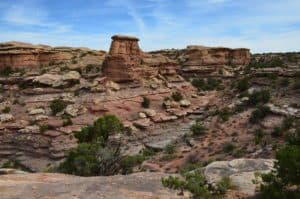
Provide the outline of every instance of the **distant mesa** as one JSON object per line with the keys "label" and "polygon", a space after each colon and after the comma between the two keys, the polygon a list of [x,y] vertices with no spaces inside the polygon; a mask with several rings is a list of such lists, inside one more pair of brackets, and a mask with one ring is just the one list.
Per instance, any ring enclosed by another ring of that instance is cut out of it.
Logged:
{"label": "distant mesa", "polygon": [[41,66],[49,66],[59,64],[70,65],[83,68],[87,65],[98,65],[104,76],[113,81],[118,82],[127,82],[139,80],[146,78],[151,78],[159,74],[172,77],[172,78],[178,74],[185,75],[196,74],[205,76],[209,75],[213,76],[223,74],[233,74],[233,67],[238,68],[249,64],[250,60],[250,49],[242,48],[233,49],[224,47],[210,47],[191,45],[184,49],[163,50],[145,53],[140,48],[138,43],[139,39],[135,37],[124,35],[113,35],[109,52],[91,50],[86,48],[54,47],[43,45],[36,45],[20,42],[14,42],[0,43],[0,68],[9,66],[14,69],[19,68],[37,68]]}

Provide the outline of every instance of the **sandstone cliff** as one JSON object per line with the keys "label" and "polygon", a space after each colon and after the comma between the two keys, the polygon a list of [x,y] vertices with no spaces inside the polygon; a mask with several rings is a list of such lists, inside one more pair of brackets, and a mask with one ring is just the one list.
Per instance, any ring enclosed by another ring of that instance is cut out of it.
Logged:
{"label": "sandstone cliff", "polygon": [[244,66],[248,65],[250,61],[250,54],[249,49],[241,48],[237,49],[233,49],[221,47],[215,47],[193,46],[189,46],[185,49],[179,50],[166,50],[151,52],[151,54],[158,54],[166,56],[171,59],[177,62],[181,66],[180,71],[184,74],[189,74],[212,75],[222,75],[224,69],[233,68]]}
{"label": "sandstone cliff", "polygon": [[57,47],[52,47],[44,45],[34,45],[26,43],[18,42],[8,42],[6,43],[0,43],[0,68],[7,67],[11,67],[14,69],[18,68],[22,68],[29,69],[58,64],[75,64],[79,64],[80,60],[77,60],[77,58],[82,60],[86,65],[91,64],[97,64],[102,63],[106,52],[100,51],[96,51],[84,48]]}

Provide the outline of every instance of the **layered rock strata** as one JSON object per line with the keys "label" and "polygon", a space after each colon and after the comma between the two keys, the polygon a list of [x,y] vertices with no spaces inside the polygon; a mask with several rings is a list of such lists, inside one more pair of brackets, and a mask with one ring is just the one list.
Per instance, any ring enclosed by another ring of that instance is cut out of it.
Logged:
{"label": "layered rock strata", "polygon": [[132,81],[138,77],[139,73],[140,68],[141,70],[141,59],[142,53],[139,47],[138,43],[139,39],[134,37],[116,35],[112,37],[112,43],[110,49],[109,54],[106,58],[103,64],[103,72],[105,76],[114,81],[119,82],[123,82]]}

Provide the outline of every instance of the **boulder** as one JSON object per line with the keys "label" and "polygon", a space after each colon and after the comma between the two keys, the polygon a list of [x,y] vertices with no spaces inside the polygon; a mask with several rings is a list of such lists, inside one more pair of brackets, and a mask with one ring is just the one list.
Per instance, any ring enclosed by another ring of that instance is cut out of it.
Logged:
{"label": "boulder", "polygon": [[65,110],[65,113],[69,114],[70,116],[75,117],[79,115],[84,113],[86,110],[85,108],[80,105],[76,104],[70,104],[72,105],[68,105]]}
{"label": "boulder", "polygon": [[116,83],[112,81],[108,81],[106,84],[106,87],[112,90],[116,91],[120,90],[120,88],[119,84]]}
{"label": "boulder", "polygon": [[191,104],[191,102],[185,99],[184,100],[180,100],[179,104],[180,104],[181,107],[189,107]]}
{"label": "boulder", "polygon": [[154,117],[156,115],[156,111],[152,109],[146,109],[142,111],[149,117]]}
{"label": "boulder", "polygon": [[151,122],[149,118],[144,118],[146,119],[140,119],[133,122],[133,125],[137,127],[138,128],[144,129],[148,128],[151,124]]}
{"label": "boulder", "polygon": [[59,87],[64,85],[64,83],[61,75],[51,74],[43,74],[43,75],[35,77],[33,80],[33,82],[49,86],[54,87]]}
{"label": "boulder", "polygon": [[13,115],[11,114],[0,114],[0,122],[6,123],[4,122],[10,122],[14,120],[15,119]]}
{"label": "boulder", "polygon": [[247,194],[251,196],[255,195],[256,186],[253,182],[255,179],[255,173],[266,173],[270,172],[273,168],[274,163],[274,159],[235,159],[230,161],[218,161],[211,163],[205,167],[204,167],[203,171],[206,178],[209,184],[214,184],[220,181],[224,177],[229,177],[232,181],[233,185],[241,192]]}
{"label": "boulder", "polygon": [[80,82],[80,80],[81,76],[79,72],[75,71],[71,71],[67,73],[62,76],[62,80],[65,81],[76,81]]}
{"label": "boulder", "polygon": [[33,109],[29,110],[28,114],[31,115],[36,115],[45,114],[45,110],[42,108],[35,108],[37,109]]}

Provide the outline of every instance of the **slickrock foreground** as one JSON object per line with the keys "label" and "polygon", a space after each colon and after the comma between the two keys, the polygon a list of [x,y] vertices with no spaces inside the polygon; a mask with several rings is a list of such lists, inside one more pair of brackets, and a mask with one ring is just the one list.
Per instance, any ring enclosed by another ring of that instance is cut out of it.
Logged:
{"label": "slickrock foreground", "polygon": [[143,173],[138,173],[124,176],[92,177],[85,178],[61,174],[28,174],[0,176],[0,193],[1,199],[14,199],[18,198],[27,199],[108,199],[188,199],[188,196],[178,196],[176,191],[165,189],[161,184],[161,178],[168,175],[161,173],[149,173],[145,172]]}

